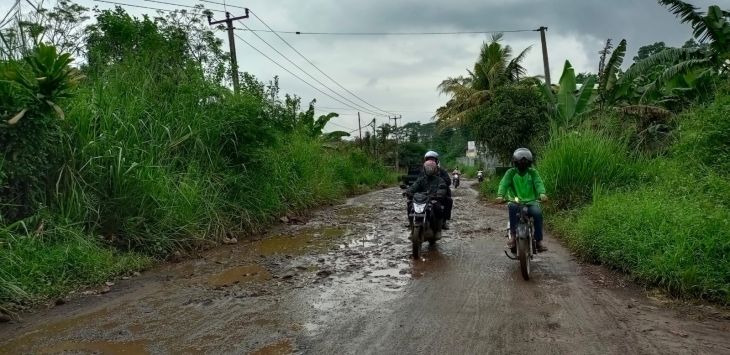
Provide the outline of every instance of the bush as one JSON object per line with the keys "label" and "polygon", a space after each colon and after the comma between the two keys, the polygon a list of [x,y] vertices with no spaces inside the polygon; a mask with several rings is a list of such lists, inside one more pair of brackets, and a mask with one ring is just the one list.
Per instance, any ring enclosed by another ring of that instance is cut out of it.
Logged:
{"label": "bush", "polygon": [[565,208],[578,205],[590,201],[594,191],[598,189],[613,189],[628,184],[638,176],[640,166],[635,163],[628,153],[625,144],[604,134],[587,130],[578,132],[560,133],[551,138],[537,158],[537,167],[545,183],[548,195],[556,201],[559,208]]}

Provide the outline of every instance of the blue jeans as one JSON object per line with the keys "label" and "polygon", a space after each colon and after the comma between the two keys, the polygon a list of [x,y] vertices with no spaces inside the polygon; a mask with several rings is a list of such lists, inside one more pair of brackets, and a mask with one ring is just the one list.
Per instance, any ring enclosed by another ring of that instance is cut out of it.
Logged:
{"label": "blue jeans", "polygon": [[[541,210],[539,204],[528,205],[528,214],[533,217],[534,229],[534,236],[536,241],[541,241],[543,238],[543,218]],[[516,235],[516,227],[519,222],[520,207],[516,204],[510,203],[508,205],[509,211],[509,215],[510,227],[512,235]]]}

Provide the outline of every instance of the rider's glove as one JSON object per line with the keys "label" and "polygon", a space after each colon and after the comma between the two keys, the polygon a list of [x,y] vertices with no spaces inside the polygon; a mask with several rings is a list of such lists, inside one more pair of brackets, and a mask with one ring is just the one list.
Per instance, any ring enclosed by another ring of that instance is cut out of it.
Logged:
{"label": "rider's glove", "polygon": [[541,200],[539,201],[546,202],[548,200],[548,196],[545,194],[540,194],[539,199]]}

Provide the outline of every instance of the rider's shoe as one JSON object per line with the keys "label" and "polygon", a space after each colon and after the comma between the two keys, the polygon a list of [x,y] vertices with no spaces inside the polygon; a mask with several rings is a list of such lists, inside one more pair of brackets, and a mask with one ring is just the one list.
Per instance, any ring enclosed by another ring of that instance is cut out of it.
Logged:
{"label": "rider's shoe", "polygon": [[544,252],[548,250],[548,248],[547,247],[543,245],[542,241],[537,241],[536,244],[536,248],[538,252]]}
{"label": "rider's shoe", "polygon": [[443,230],[449,230],[450,228],[447,221],[444,221],[442,227]]}
{"label": "rider's shoe", "polygon": [[510,238],[508,241],[507,246],[509,249],[514,250],[516,249],[516,244],[514,239]]}

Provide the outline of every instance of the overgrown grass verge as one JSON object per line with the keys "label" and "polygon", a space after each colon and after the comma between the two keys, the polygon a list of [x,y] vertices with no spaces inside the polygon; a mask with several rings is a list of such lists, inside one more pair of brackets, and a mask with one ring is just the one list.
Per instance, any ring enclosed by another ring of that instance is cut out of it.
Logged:
{"label": "overgrown grass verge", "polygon": [[46,226],[47,230],[43,231],[19,233],[0,228],[0,265],[0,308],[16,308],[20,305],[30,305],[40,300],[57,297],[80,288],[102,283],[117,275],[127,274],[144,269],[152,264],[153,258],[134,252],[121,252],[105,246],[98,239],[89,236],[79,229],[72,226]]}
{"label": "overgrown grass verge", "polygon": [[[730,98],[721,95],[710,107],[693,109],[680,118],[679,139],[671,150],[672,156],[640,161],[640,164],[618,164],[608,158],[604,159],[608,164],[593,168],[600,173],[608,171],[611,183],[591,186],[589,180],[570,177],[583,182],[571,186],[590,204],[558,214],[551,223],[558,233],[564,236],[569,246],[586,259],[613,267],[628,273],[639,282],[658,287],[677,297],[693,297],[730,305],[730,196],[730,182],[727,178],[727,162],[730,157],[730,120]],[[570,164],[566,161],[561,169],[570,175]],[[582,176],[581,169],[576,169],[575,175]],[[547,172],[548,179],[555,175]],[[576,152],[570,156],[581,156]]]}
{"label": "overgrown grass verge", "polygon": [[631,275],[639,281],[660,287],[676,296],[693,296],[730,305],[730,221],[727,207],[717,203],[715,199],[698,198],[697,192],[684,194],[681,190],[660,185],[643,187],[635,191],[616,193],[596,197],[591,205],[555,218],[554,225],[559,234],[564,236],[570,247],[588,260],[614,267]]}

